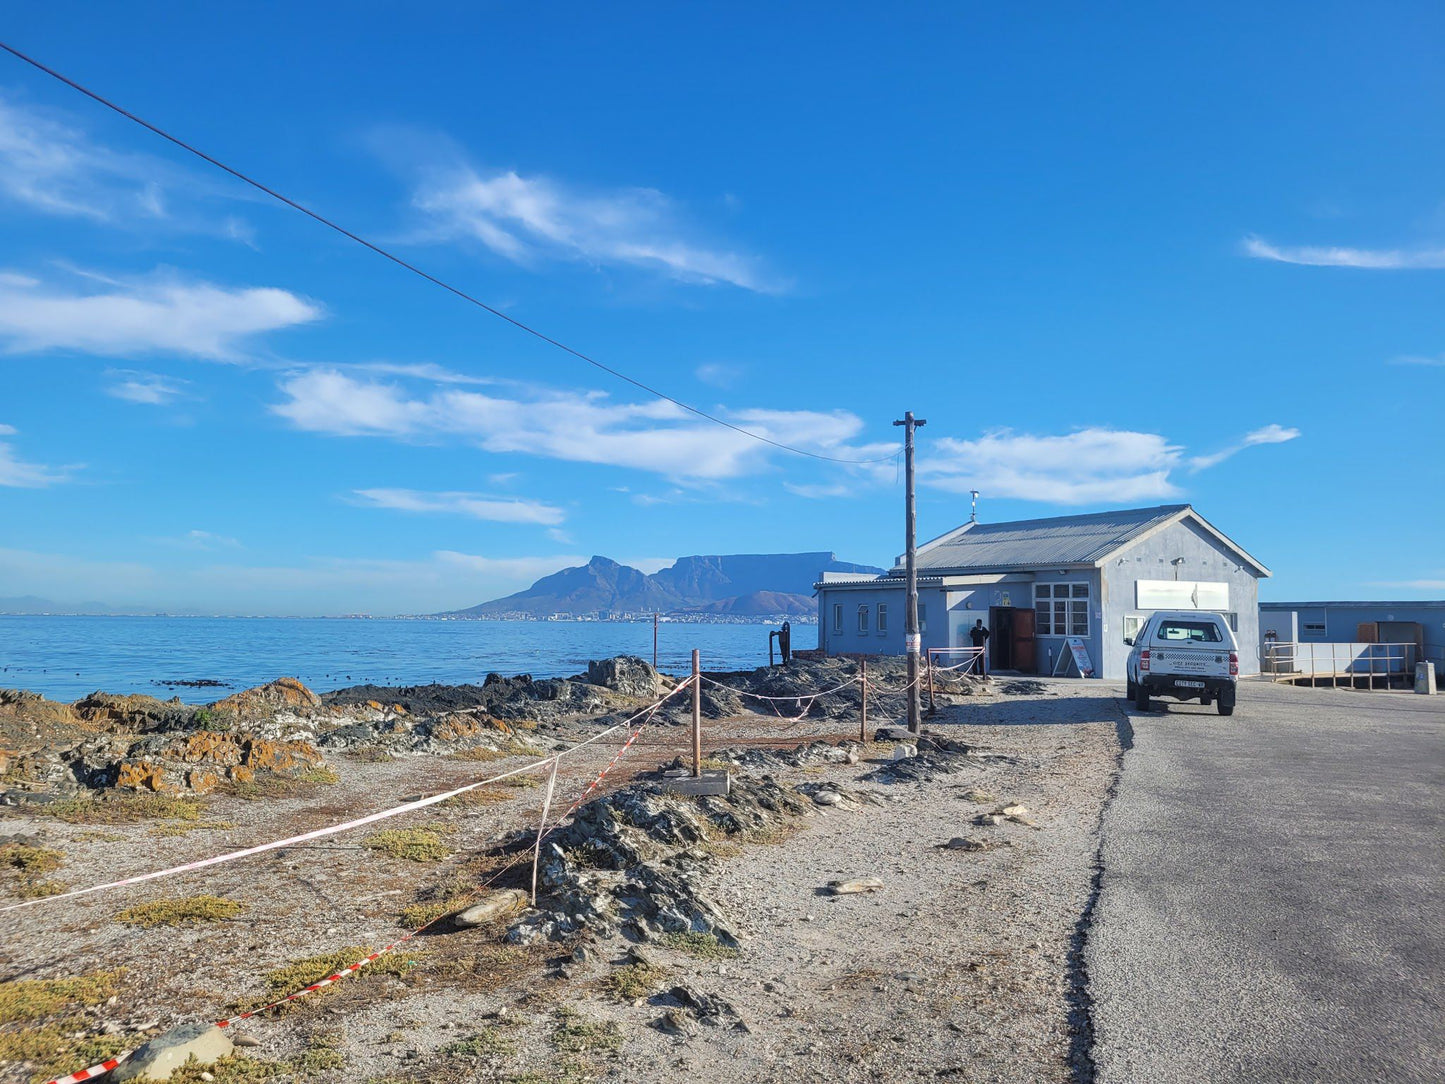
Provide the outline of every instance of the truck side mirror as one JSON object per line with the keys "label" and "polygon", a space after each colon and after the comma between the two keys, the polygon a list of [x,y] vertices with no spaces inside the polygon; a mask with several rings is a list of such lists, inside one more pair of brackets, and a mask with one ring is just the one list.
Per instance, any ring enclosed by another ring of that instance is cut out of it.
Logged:
{"label": "truck side mirror", "polygon": [[1133,646],[1134,642],[1134,638],[1127,636],[1123,638],[1123,643],[1129,646]]}

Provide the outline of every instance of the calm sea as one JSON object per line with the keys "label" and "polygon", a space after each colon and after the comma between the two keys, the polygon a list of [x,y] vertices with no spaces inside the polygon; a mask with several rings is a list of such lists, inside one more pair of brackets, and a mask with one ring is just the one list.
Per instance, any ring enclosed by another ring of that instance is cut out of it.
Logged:
{"label": "calm sea", "polygon": [[[366,682],[387,685],[480,682],[489,671],[562,677],[584,671],[588,660],[629,653],[651,660],[652,623],[578,622],[442,621],[379,619],[330,619],[29,616],[0,616],[0,687],[24,688],[67,702],[96,690],[179,697],[198,704],[283,676],[293,676],[318,692]],[[659,668],[678,674],[689,669],[691,649],[699,648],[705,669],[742,669],[767,663],[769,625],[663,623],[659,635]],[[200,679],[220,680],[226,688],[168,688],[163,682]],[[797,648],[815,647],[815,628],[799,625],[793,642]]]}

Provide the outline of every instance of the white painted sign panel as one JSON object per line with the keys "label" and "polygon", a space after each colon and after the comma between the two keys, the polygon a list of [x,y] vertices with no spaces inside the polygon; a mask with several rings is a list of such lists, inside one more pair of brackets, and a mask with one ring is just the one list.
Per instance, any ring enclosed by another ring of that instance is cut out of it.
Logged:
{"label": "white painted sign panel", "polygon": [[1229,585],[1225,582],[1206,581],[1140,580],[1136,582],[1136,608],[1143,609],[1229,611]]}

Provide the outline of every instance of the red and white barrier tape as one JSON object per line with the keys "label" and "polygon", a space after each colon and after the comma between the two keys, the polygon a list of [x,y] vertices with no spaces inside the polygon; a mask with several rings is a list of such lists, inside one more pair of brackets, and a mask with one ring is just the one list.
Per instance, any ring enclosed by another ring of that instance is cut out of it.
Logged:
{"label": "red and white barrier tape", "polygon": [[[214,1026],[224,1029],[290,1002],[297,1000],[353,974],[416,937],[433,925],[451,916],[449,912],[430,921],[355,963],[287,996],[262,1006],[216,1022]],[[605,768],[555,824],[539,834],[538,844],[561,824],[603,780],[634,742],[654,713],[672,696],[691,683],[689,678],[659,700],[622,723],[608,728],[572,747],[565,752],[532,765],[528,769],[541,765],[554,764],[567,753],[631,723],[640,716],[647,715]],[[46,1082],[46,1084],[80,1084],[112,1071],[135,1052],[128,1051],[98,1064]],[[522,861],[519,857],[501,867],[480,887],[479,891],[489,888],[505,873]],[[438,797],[448,797],[492,780],[487,780]],[[518,774],[511,772],[497,778]]]}
{"label": "red and white barrier tape", "polygon": [[[410,802],[359,818],[278,840],[186,863],[166,869],[0,907],[0,913],[8,912],[210,867],[340,833],[434,805],[482,786],[527,773],[550,765],[555,757],[548,757],[521,767],[441,793]],[[643,714],[654,710],[689,683],[684,682],[661,699],[623,722],[615,724],[560,753],[556,757],[565,756],[610,734],[626,727]]]}

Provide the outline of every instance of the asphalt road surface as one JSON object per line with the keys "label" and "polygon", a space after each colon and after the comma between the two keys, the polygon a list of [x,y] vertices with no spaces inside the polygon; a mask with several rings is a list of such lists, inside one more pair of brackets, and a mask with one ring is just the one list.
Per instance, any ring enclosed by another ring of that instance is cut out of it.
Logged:
{"label": "asphalt road surface", "polygon": [[1286,1082],[1445,1081],[1445,835],[1442,830],[1445,697],[1286,687],[1250,682],[1242,685],[1236,714],[1228,720],[1195,704],[1158,703],[1147,716],[1119,700],[1134,728],[1134,745],[1124,754],[1122,777],[1103,824],[1101,890],[1086,938],[1086,961],[1094,1030],[1093,1059],[1100,1084],[1239,1081]]}

